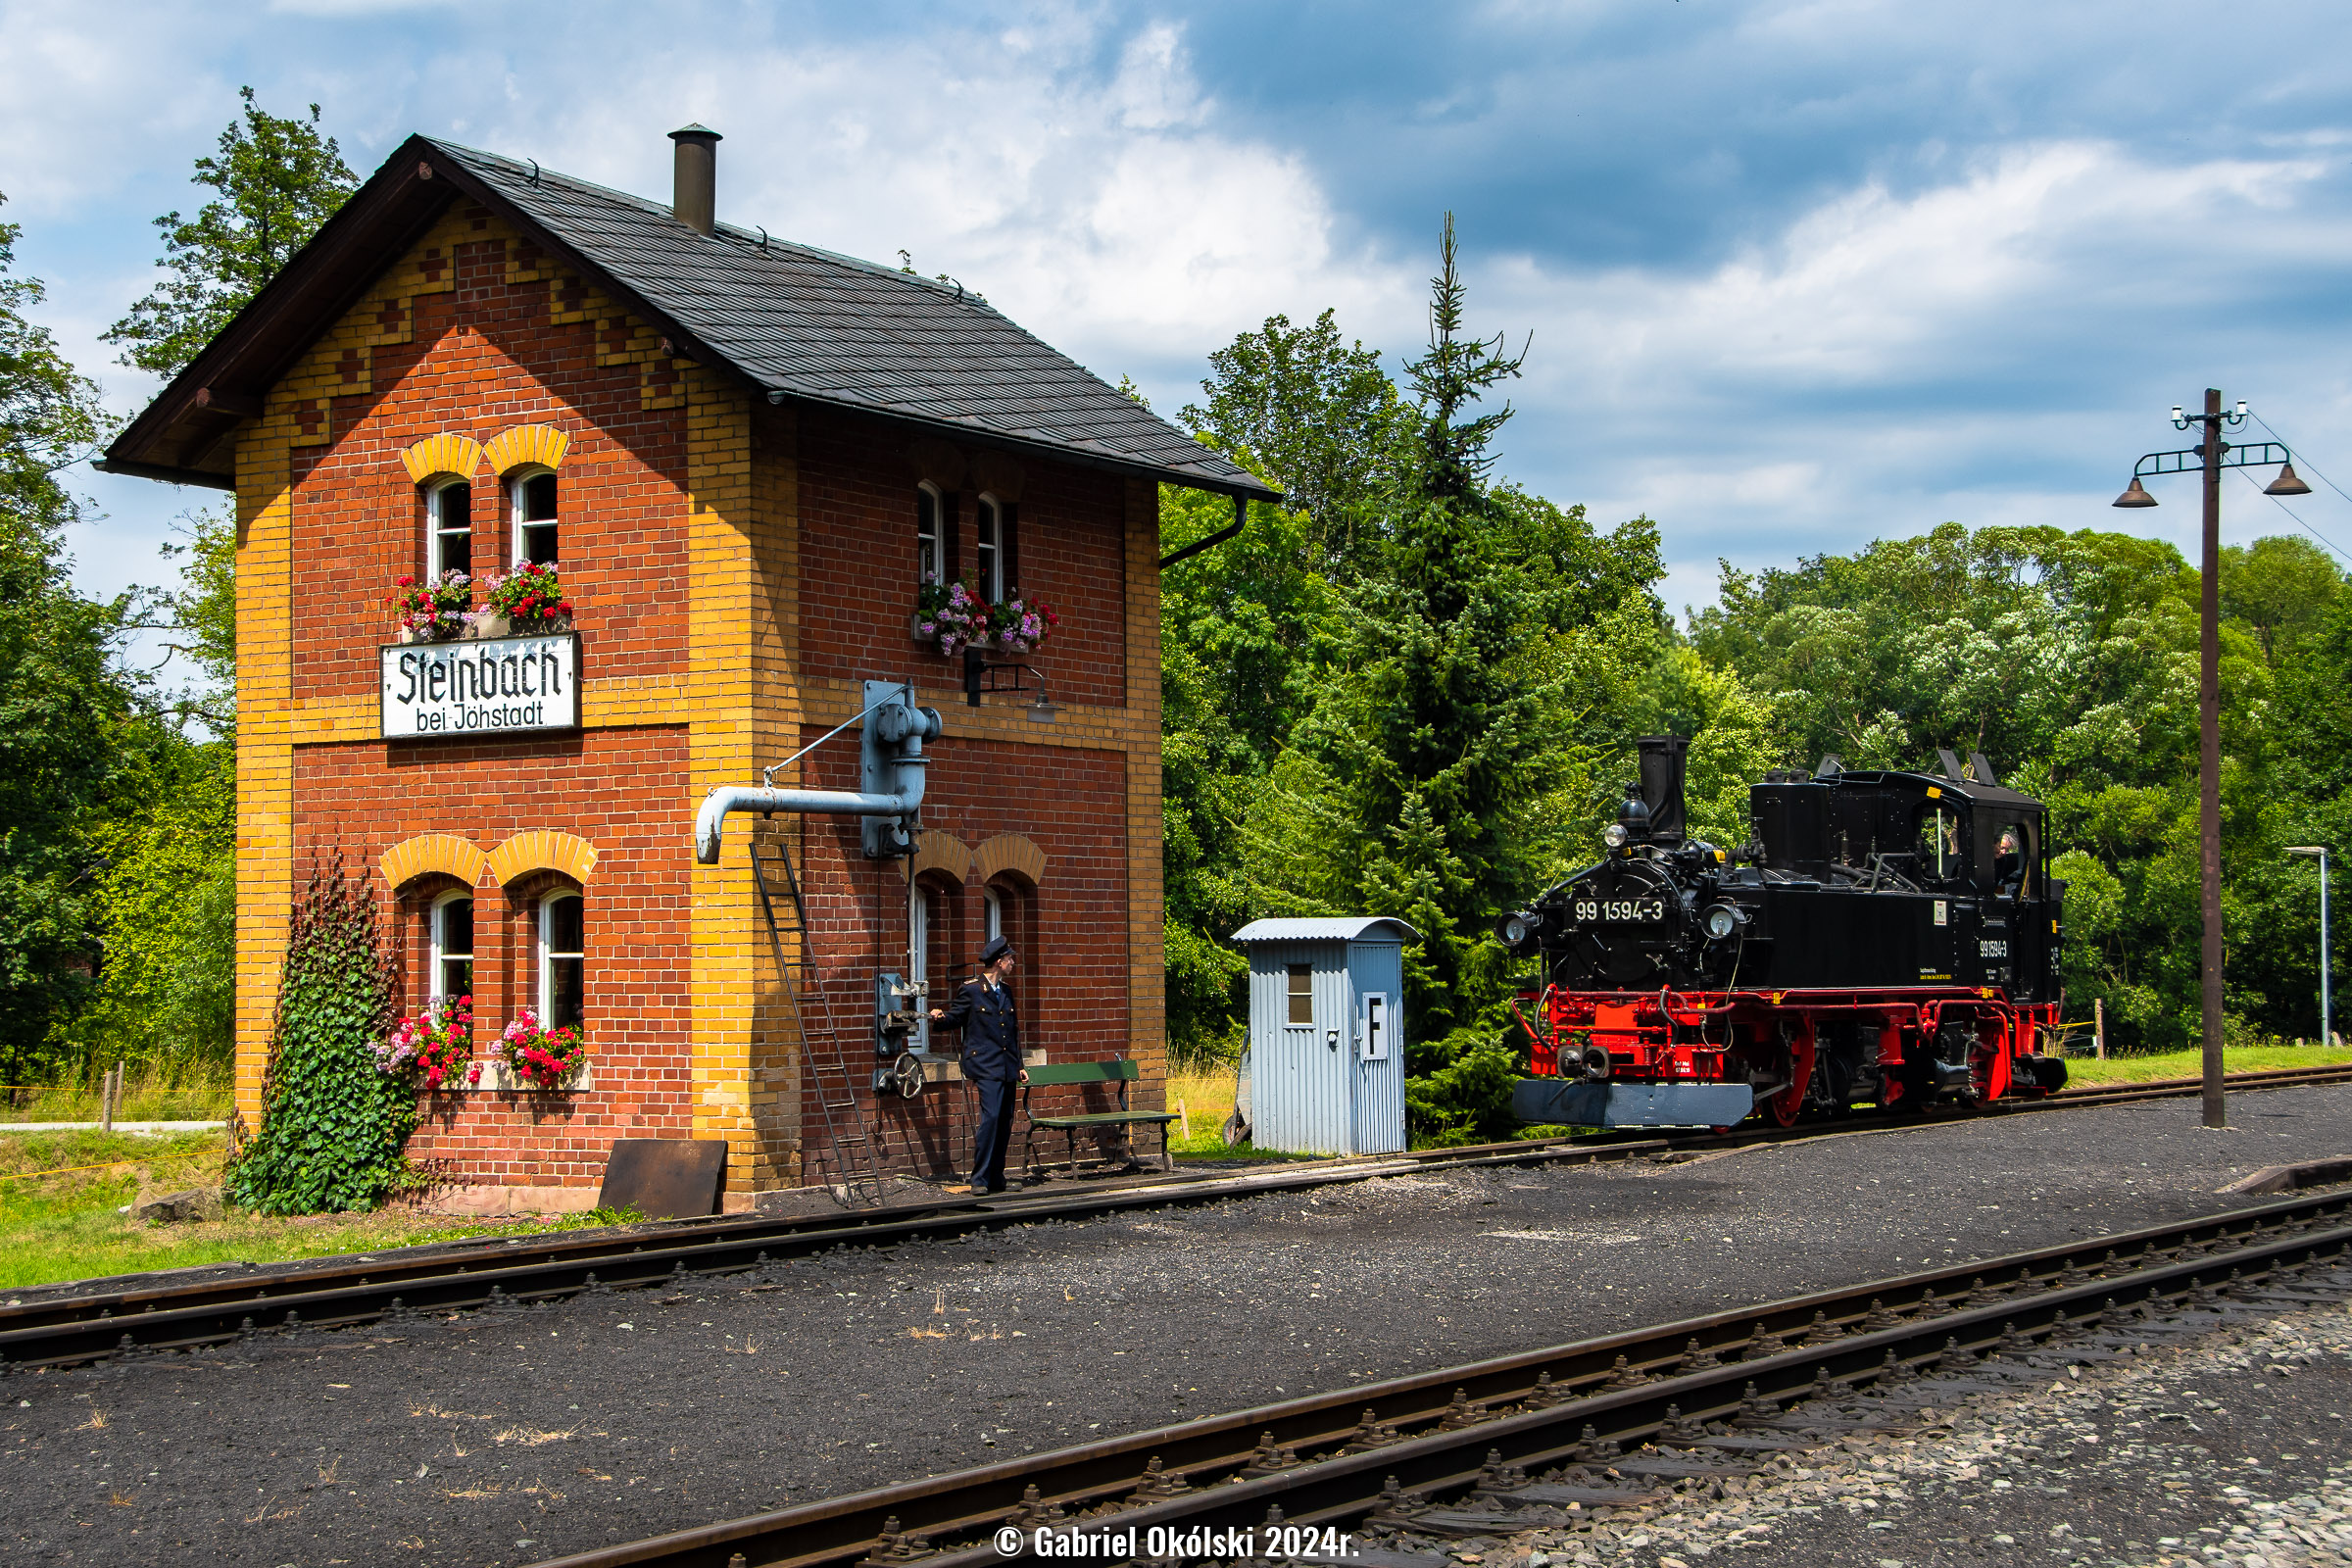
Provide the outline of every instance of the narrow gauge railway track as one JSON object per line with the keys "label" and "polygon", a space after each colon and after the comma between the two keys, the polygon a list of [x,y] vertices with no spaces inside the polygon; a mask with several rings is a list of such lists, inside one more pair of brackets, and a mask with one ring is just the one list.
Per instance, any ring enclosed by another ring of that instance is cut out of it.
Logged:
{"label": "narrow gauge railway track", "polygon": [[[2180,1331],[2167,1317],[2221,1321],[2241,1304],[2295,1304],[2342,1298],[2352,1276],[2352,1193],[2339,1193],[1886,1280],[1225,1415],[553,1559],[540,1568],[728,1568],[735,1564],[812,1568],[919,1562],[923,1568],[984,1568],[1008,1556],[986,1539],[1001,1527],[1073,1524],[1137,1532],[1352,1526],[1377,1510],[1410,1511],[1483,1487],[1507,1494],[1544,1466],[1621,1464],[1630,1475],[1675,1475],[1677,1462],[1733,1466],[1830,1441],[1797,1437],[1808,1419],[1833,1432],[1872,1424],[1838,1407],[1861,1391],[1896,1396],[1909,1384],[1947,1400],[1981,1389],[2041,1385],[2066,1346],[2113,1332],[2124,1345]],[[1654,1440],[1661,1453],[1618,1455]]]}
{"label": "narrow gauge railway track", "polygon": [[[535,1303],[587,1291],[651,1286],[687,1274],[727,1273],[841,1248],[882,1248],[1054,1219],[1073,1219],[1453,1168],[1605,1162],[1715,1152],[1766,1144],[1948,1124],[1955,1117],[1867,1117],[1670,1137],[1604,1134],[1299,1163],[1238,1175],[1191,1176],[1007,1200],[932,1203],[810,1217],[733,1216],[674,1222],[654,1230],[619,1230],[375,1255],[338,1263],[119,1290],[41,1295],[0,1308],[0,1366],[69,1365],[116,1355],[198,1349],[258,1331],[357,1325],[399,1313]],[[1972,1114],[2000,1115],[2099,1106],[2196,1094],[2199,1080],[2180,1078],[2007,1102]],[[2231,1075],[2230,1086],[2239,1092],[2352,1081],[2352,1064]]]}

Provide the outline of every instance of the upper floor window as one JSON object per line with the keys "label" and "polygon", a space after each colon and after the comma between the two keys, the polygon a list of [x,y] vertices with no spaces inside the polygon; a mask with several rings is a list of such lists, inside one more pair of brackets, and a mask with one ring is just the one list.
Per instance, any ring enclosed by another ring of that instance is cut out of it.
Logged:
{"label": "upper floor window", "polygon": [[452,1000],[471,994],[474,946],[474,905],[470,892],[449,894],[436,902],[431,909],[432,992],[437,1000]]}
{"label": "upper floor window", "polygon": [[1000,602],[1006,597],[1009,569],[1011,519],[1008,508],[993,496],[983,495],[978,499],[976,524],[977,585],[982,597],[990,603]]}
{"label": "upper floor window", "polygon": [[517,564],[553,564],[558,562],[558,477],[553,471],[537,470],[520,473],[508,480],[514,554]]}
{"label": "upper floor window", "polygon": [[946,578],[941,548],[941,507],[939,493],[927,483],[918,487],[915,547],[918,584],[929,585],[944,582]]}
{"label": "upper floor window", "polygon": [[463,479],[451,479],[436,484],[426,492],[428,538],[427,577],[436,578],[449,571],[471,572],[471,508],[469,483]]}
{"label": "upper floor window", "polygon": [[584,906],[581,894],[567,890],[550,895],[541,902],[539,911],[539,970],[537,990],[542,1025],[549,1029],[581,1024],[583,1012],[584,965]]}

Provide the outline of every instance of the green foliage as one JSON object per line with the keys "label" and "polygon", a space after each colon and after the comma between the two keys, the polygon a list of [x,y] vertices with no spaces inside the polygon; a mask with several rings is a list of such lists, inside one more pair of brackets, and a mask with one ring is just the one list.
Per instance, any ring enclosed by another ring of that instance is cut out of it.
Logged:
{"label": "green foliage", "polygon": [[118,750],[118,806],[90,834],[101,866],[95,902],[102,953],[97,995],[71,1031],[92,1058],[142,1062],[149,1076],[171,1082],[226,1082],[233,1053],[235,899],[235,796],[233,748],[227,741],[191,744],[164,725],[148,725],[140,743]]}
{"label": "green foliage", "polygon": [[334,139],[319,134],[319,107],[312,103],[308,120],[275,118],[259,109],[254,88],[242,87],[243,116],[220,132],[217,154],[198,158],[192,181],[218,192],[190,220],[175,210],[154,220],[165,237],[165,252],[156,265],[171,274],[103,336],[125,347],[122,363],[169,376],[186,366],[343,204],[358,185]]}
{"label": "green foliage", "polygon": [[48,1036],[90,995],[95,910],[88,879],[91,858],[88,839],[114,769],[116,741],[133,711],[132,693],[112,656],[130,611],[129,599],[96,603],[72,589],[62,545],[63,529],[79,515],[79,504],[58,477],[105,432],[95,387],[58,354],[51,334],[24,314],[45,297],[38,281],[8,276],[19,227],[0,224],[0,1070],[16,1083],[43,1070]]}
{"label": "green foliage", "polygon": [[1296,327],[1281,314],[1209,357],[1212,375],[1201,383],[1208,403],[1187,406],[1179,416],[1226,455],[1284,489],[1286,506],[1305,517],[1305,561],[1330,577],[1347,577],[1358,569],[1362,553],[1377,546],[1383,502],[1398,490],[1413,459],[1411,445],[1419,420],[1380,364],[1378,351],[1343,341],[1332,310],[1326,310],[1308,327]]}
{"label": "green foliage", "polygon": [[361,874],[346,872],[339,857],[318,865],[295,902],[273,1031],[262,1127],[228,1172],[228,1199],[265,1213],[340,1212],[375,1207],[409,1173],[401,1150],[416,1124],[416,1097],[405,1078],[379,1071],[373,1049],[394,1024],[394,971],[379,943],[378,914]]}

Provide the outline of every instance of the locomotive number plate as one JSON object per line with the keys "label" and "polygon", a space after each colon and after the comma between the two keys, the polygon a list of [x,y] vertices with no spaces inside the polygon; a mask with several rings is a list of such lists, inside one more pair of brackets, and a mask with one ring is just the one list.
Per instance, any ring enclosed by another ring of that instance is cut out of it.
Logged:
{"label": "locomotive number plate", "polygon": [[1667,905],[1663,898],[1611,900],[1579,900],[1573,906],[1573,915],[1577,922],[1635,923],[1656,923],[1666,919]]}
{"label": "locomotive number plate", "polygon": [[2005,958],[2009,956],[2007,941],[1980,940],[1980,957],[1988,958]]}

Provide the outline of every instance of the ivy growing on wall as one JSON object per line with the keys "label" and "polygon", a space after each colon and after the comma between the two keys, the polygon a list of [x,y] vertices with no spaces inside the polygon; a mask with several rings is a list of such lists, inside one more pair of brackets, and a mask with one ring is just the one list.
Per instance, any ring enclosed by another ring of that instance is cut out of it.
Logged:
{"label": "ivy growing on wall", "polygon": [[228,1200],[269,1214],[362,1210],[380,1204],[407,1169],[401,1151],[416,1123],[416,1096],[404,1078],[379,1071],[373,1048],[395,1022],[395,965],[383,948],[377,912],[362,875],[345,871],[339,851],[314,866],[294,905],[265,1086],[263,1125],[232,1167],[225,1187]]}

